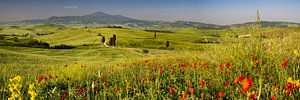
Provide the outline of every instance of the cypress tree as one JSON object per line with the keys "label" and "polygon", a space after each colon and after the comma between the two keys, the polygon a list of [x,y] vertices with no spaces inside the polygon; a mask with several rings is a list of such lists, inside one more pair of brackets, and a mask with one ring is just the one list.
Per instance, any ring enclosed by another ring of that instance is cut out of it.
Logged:
{"label": "cypress tree", "polygon": [[103,45],[105,42],[105,36],[102,36],[102,40],[101,41]]}
{"label": "cypress tree", "polygon": [[114,37],[111,37],[109,43],[110,46],[113,46],[114,39],[112,38]]}
{"label": "cypress tree", "polygon": [[170,47],[169,46],[169,41],[166,41],[166,48]]}
{"label": "cypress tree", "polygon": [[113,34],[113,46],[116,46],[116,34]]}

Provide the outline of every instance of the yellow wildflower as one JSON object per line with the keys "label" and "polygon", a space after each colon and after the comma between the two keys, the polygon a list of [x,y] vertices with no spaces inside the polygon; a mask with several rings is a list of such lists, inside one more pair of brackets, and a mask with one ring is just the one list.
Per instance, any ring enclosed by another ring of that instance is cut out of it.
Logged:
{"label": "yellow wildflower", "polygon": [[297,51],[299,50],[294,50],[294,52],[293,52],[296,56],[296,57],[300,56],[299,52]]}
{"label": "yellow wildflower", "polygon": [[34,83],[29,85],[28,94],[30,94],[31,95],[30,100],[35,100],[36,95],[37,96],[35,84]]}
{"label": "yellow wildflower", "polygon": [[11,91],[11,96],[7,99],[10,100],[21,100],[22,99],[21,96],[21,92],[20,91],[22,86],[21,81],[22,81],[22,77],[21,76],[17,76],[9,80],[10,81],[9,88],[10,93]]}

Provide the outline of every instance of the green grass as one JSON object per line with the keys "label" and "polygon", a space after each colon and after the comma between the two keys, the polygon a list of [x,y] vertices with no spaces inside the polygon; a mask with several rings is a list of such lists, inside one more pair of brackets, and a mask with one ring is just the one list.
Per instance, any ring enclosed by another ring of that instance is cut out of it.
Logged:
{"label": "green grass", "polygon": [[[260,29],[246,28],[232,28],[220,30],[209,30],[189,28],[184,28],[173,30],[173,33],[157,33],[157,38],[153,38],[154,33],[137,29],[95,28],[66,28],[58,30],[56,26],[45,25],[28,28],[21,27],[12,29],[4,29],[8,31],[23,33],[24,29],[29,29],[32,33],[45,30],[55,33],[39,36],[34,36],[35,39],[55,45],[62,44],[73,45],[78,48],[72,49],[50,49],[23,47],[18,47],[0,46],[1,68],[0,89],[1,99],[7,99],[11,94],[8,86],[10,79],[19,74],[24,79],[21,83],[23,87],[19,90],[23,99],[29,99],[30,95],[27,92],[29,84],[33,83],[36,84],[37,99],[59,99],[66,93],[66,98],[73,99],[151,99],[180,99],[186,92],[187,98],[194,99],[251,99],[247,94],[252,94],[261,99],[269,99],[273,96],[279,99],[299,99],[299,88],[292,89],[290,95],[286,95],[288,78],[295,80],[300,79],[299,70],[299,56],[293,52],[300,50],[299,28],[264,28]],[[117,47],[108,47],[100,46],[101,36],[98,36],[99,33],[109,39],[113,34],[117,34]],[[254,84],[248,90],[242,87],[243,81],[250,78]],[[240,76],[246,77],[235,85],[232,83]],[[237,38],[234,36],[248,35],[252,36],[248,38]],[[207,41],[220,43],[205,44],[197,43]],[[165,44],[166,41],[170,41],[170,47],[166,49]],[[282,64],[286,60],[288,65],[284,66]],[[265,37],[259,39],[259,33]],[[229,86],[225,86],[225,82],[229,82]],[[274,86],[278,86],[278,90],[274,90]],[[91,46],[81,46],[88,43]],[[222,96],[216,95],[224,92]],[[175,92],[170,92],[171,87]],[[41,76],[46,77],[48,79],[41,78]],[[146,49],[150,52],[145,53]]]}

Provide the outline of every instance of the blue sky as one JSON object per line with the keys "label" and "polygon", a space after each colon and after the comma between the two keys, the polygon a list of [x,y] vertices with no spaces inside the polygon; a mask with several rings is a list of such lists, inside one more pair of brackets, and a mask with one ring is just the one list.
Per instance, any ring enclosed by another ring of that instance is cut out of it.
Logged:
{"label": "blue sky", "polygon": [[278,21],[300,22],[300,0],[0,0],[0,21],[5,21],[3,22],[31,19],[42,19],[47,18],[53,16],[79,15],[83,15],[95,12],[100,11],[110,14],[118,14],[138,19],[152,20],[173,21],[183,20],[192,21],[211,23],[216,24],[230,24],[246,22],[255,20],[256,12],[257,9],[260,9],[261,15],[261,20]]}

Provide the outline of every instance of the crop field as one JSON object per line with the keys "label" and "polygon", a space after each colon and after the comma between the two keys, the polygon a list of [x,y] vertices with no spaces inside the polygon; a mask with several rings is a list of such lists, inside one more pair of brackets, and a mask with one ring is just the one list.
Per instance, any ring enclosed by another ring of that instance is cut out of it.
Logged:
{"label": "crop field", "polygon": [[[13,98],[32,99],[147,99],[265,99],[300,99],[300,57],[299,53],[300,47],[300,28],[245,28],[211,29],[181,28],[167,32],[152,32],[141,29],[121,28],[92,28],[68,27],[44,24],[46,25],[15,27],[3,27],[0,31],[1,36],[0,57],[1,74],[0,77],[0,95],[1,99]],[[102,36],[107,42],[115,33],[116,37],[116,46],[110,46],[102,45]],[[62,44],[76,47],[69,49],[61,49],[49,48]],[[168,47],[165,41],[169,41]],[[42,43],[50,43],[47,45]]]}

